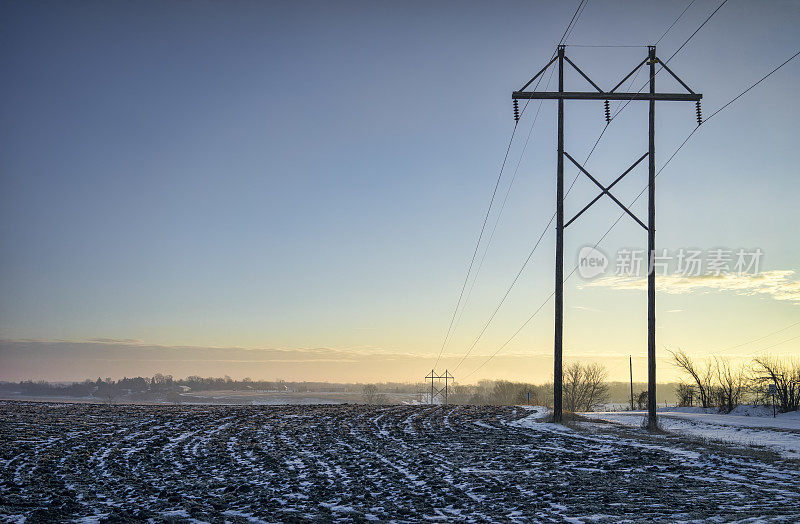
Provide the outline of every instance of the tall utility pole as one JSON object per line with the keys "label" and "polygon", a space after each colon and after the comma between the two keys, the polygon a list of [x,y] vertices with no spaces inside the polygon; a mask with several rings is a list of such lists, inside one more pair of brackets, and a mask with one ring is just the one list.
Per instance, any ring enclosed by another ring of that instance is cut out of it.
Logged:
{"label": "tall utility pole", "polygon": [[[564,98],[558,98],[558,140],[557,179],[556,247],[555,282],[555,315],[554,338],[554,396],[554,422],[562,422],[562,382],[563,372],[562,368],[563,308],[563,248],[564,208],[563,203],[564,191]],[[558,78],[559,94],[564,92],[564,61],[565,55],[564,46],[558,46]]]}
{"label": "tall utility pole", "polygon": [[[655,310],[655,269],[654,265],[655,245],[655,101],[652,97],[649,101],[649,141],[648,162],[649,166],[648,175],[648,286],[647,290],[648,304],[648,351],[648,429],[655,429],[657,425],[656,412],[656,363],[655,356],[656,344],[655,337],[656,333]],[[655,45],[648,48],[648,62],[650,67],[649,90],[651,97],[655,94],[655,65],[657,61]]]}
{"label": "tall utility pole", "polygon": [[[560,45],[551,61],[518,91],[511,93],[515,106],[515,118],[518,118],[518,99],[556,99],[558,103],[558,141],[556,207],[555,319],[554,340],[554,422],[562,422],[562,398],[563,298],[563,231],[605,194],[648,232],[648,312],[647,316],[648,332],[647,352],[648,356],[648,428],[656,428],[656,409],[655,316],[655,101],[694,101],[698,106],[698,124],[700,119],[699,106],[702,95],[694,92],[662,62],[657,58],[655,46],[648,46],[648,55],[610,91],[604,91],[565,55],[565,46]],[[604,186],[570,155],[564,148],[564,100],[605,100],[606,118],[610,123],[609,100],[649,100],[649,151],[644,154],[608,186]],[[647,225],[637,217],[609,191],[647,156],[649,166],[648,187],[648,220]],[[564,219],[564,156],[601,189],[601,193],[565,224]],[[646,63],[650,66],[649,93],[624,93],[615,91]],[[524,91],[557,60],[558,64],[558,92]],[[655,89],[656,63],[659,63],[688,93],[657,93]],[[564,91],[564,65],[565,61],[596,90],[586,92]]]}

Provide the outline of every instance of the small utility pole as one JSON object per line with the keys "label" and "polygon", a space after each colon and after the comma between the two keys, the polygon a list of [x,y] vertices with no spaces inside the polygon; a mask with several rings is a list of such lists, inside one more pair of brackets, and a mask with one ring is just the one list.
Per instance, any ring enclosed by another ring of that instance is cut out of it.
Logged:
{"label": "small utility pole", "polygon": [[633,390],[632,369],[632,357],[633,356],[629,355],[629,359],[630,379],[630,397],[631,411],[635,410],[634,409],[634,394]]}
{"label": "small utility pole", "polygon": [[[563,290],[563,268],[564,230],[598,200],[607,195],[647,232],[648,260],[647,318],[648,334],[647,346],[648,364],[648,429],[656,428],[655,290],[655,101],[694,101],[697,105],[698,125],[701,121],[699,105],[702,95],[693,91],[663,63],[656,57],[656,46],[648,46],[648,55],[610,91],[604,91],[565,55],[565,45],[559,45],[556,54],[547,65],[519,90],[512,93],[515,119],[519,120],[518,99],[554,99],[558,100],[556,200],[555,299],[554,353],[554,422],[562,422],[562,408]],[[644,154],[610,184],[605,186],[593,176],[566,151],[564,145],[564,100],[604,100],[607,123],[610,119],[609,100],[649,101],[648,151]],[[609,191],[642,161],[648,156],[648,212],[647,223],[643,222]],[[602,191],[569,221],[564,222],[564,161],[565,157],[595,184]],[[558,64],[558,92],[524,91],[557,60]],[[644,64],[649,64],[649,93],[616,92]],[[655,89],[655,67],[658,63],[685,89],[687,93],[657,93]],[[564,91],[564,65],[565,61],[596,91]]]}

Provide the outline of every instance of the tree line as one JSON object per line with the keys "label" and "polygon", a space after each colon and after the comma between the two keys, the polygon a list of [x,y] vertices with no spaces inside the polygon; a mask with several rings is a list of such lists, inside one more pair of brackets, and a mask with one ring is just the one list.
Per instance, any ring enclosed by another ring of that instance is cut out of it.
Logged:
{"label": "tree line", "polygon": [[[800,362],[796,359],[781,359],[767,354],[753,358],[750,362],[734,365],[730,359],[714,356],[697,361],[688,356],[683,350],[671,352],[673,364],[687,377],[677,388],[679,406],[699,406],[705,408],[717,408],[721,411],[729,413],[742,404],[768,405],[774,401],[777,410],[782,413],[796,411],[800,406]],[[774,385],[775,396],[770,395],[770,385]]]}
{"label": "tree line", "polygon": [[[483,380],[473,385],[454,384],[448,388],[448,403],[464,405],[521,405],[528,404],[552,407],[553,391],[553,383],[537,384],[504,380]],[[564,369],[563,390],[563,404],[565,410],[575,412],[593,410],[609,401],[610,384],[606,381],[608,373],[605,367],[599,364],[583,364],[576,362],[569,365]],[[363,401],[368,404],[384,404],[392,401],[386,394],[387,390],[378,384],[363,384],[362,389]],[[430,386],[422,383],[416,385],[416,393],[419,401],[425,402],[429,401]]]}
{"label": "tree line", "polygon": [[[233,379],[229,376],[219,377],[190,376],[180,380],[160,373],[150,377],[87,380],[68,384],[40,381],[0,382],[0,392],[31,396],[96,398],[108,401],[123,397],[133,400],[148,400],[156,398],[180,402],[181,395],[189,392],[223,390],[265,392],[337,392],[361,394],[361,401],[370,404],[383,404],[398,400],[396,395],[411,396],[422,402],[426,401],[430,385],[423,383],[389,383],[375,384],[310,382],[304,381]],[[800,406],[800,362],[796,359],[781,359],[767,355],[760,356],[745,364],[735,365],[728,359],[713,357],[695,361],[683,351],[672,352],[673,363],[685,374],[685,380],[674,386],[678,405],[715,408],[728,413],[741,404],[768,405],[773,401],[768,391],[770,383],[775,386],[775,405],[780,412],[796,411]],[[604,407],[611,400],[619,402],[628,385],[607,382],[608,371],[603,365],[574,362],[564,367],[563,384],[563,408],[572,412],[591,411]],[[500,380],[483,380],[475,384],[454,384],[449,389],[448,401],[453,404],[494,405],[517,405],[528,404],[552,407],[553,383],[538,384]],[[634,397],[632,406],[642,409],[646,402],[647,391],[639,391]],[[625,392],[625,404],[631,399]]]}
{"label": "tree line", "polygon": [[[229,376],[219,377],[209,377],[191,376],[181,379],[176,379],[171,375],[158,373],[151,377],[140,377],[116,379],[99,377],[95,380],[88,379],[81,382],[61,383],[28,380],[17,382],[0,382],[0,391],[27,396],[49,396],[82,398],[93,397],[99,398],[128,396],[139,397],[150,394],[164,394],[185,392],[230,390],[235,391],[286,392],[312,392],[316,391],[335,392],[357,392],[361,390],[361,384],[350,384],[300,381],[286,381],[279,379],[273,381],[253,380],[249,378],[233,379]],[[389,383],[384,385],[385,389],[392,392],[414,392],[413,385]]]}

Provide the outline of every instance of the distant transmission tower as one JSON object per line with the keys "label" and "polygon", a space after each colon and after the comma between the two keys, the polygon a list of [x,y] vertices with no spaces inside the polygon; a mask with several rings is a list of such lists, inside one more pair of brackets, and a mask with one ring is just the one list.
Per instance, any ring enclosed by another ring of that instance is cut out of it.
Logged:
{"label": "distant transmission tower", "polygon": [[[442,398],[444,406],[448,404],[448,392],[449,382],[454,380],[453,375],[446,369],[443,375],[439,375],[432,369],[430,373],[425,378],[431,382],[430,404],[434,404],[436,398]],[[444,384],[442,387],[442,380]]]}

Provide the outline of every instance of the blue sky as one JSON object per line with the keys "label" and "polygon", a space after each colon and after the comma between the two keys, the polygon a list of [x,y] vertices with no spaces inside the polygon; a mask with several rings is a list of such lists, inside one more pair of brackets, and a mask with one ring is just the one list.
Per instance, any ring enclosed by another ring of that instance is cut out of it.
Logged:
{"label": "blue sky", "polygon": [[[398,355],[410,362],[400,373],[375,362],[365,380],[415,380],[413,362],[425,368],[441,346],[513,124],[510,95],[549,59],[577,3],[273,2],[5,2],[0,7],[0,71],[4,80],[0,129],[0,330],[9,377],[35,373],[58,379],[58,367],[14,350],[16,340],[83,342],[103,338],[161,346],[271,348],[302,351],[311,348]],[[796,159],[799,67],[793,62],[700,129],[658,180],[658,245],[668,248],[762,248],[764,271],[790,271],[787,286],[800,279],[800,247],[796,241],[800,184]],[[798,3],[729,1],[670,63],[670,67],[703,96],[707,115],[798,50]],[[449,351],[452,366],[475,337],[555,209],[555,104],[543,106],[478,280]],[[697,355],[763,335],[798,320],[797,300],[774,300],[774,294],[701,289],[690,293],[659,295],[659,351],[680,346]],[[644,293],[599,286],[580,287],[577,279],[567,285],[567,359],[644,353]],[[590,0],[567,44],[644,45],[655,41],[689,2],[616,3]],[[509,337],[552,291],[552,229],[465,369],[475,367]],[[628,108],[610,127],[587,166],[596,177],[608,182],[646,150],[646,103]],[[550,352],[553,308],[548,306],[507,349],[514,358],[484,367],[485,376],[545,379],[527,359]],[[567,48],[567,54],[602,87],[611,87],[645,55],[646,48]],[[582,161],[604,126],[602,103],[576,102],[567,105],[567,149]],[[658,106],[657,154],[660,165],[695,126],[693,104],[664,103]],[[613,202],[601,201],[568,230],[565,250],[568,271],[580,246],[594,243],[619,214]],[[719,4],[697,0],[659,45],[659,55],[666,59]],[[645,245],[644,231],[625,219],[601,245],[607,251]],[[500,191],[504,195],[535,111],[533,103],[520,125]],[[285,370],[266,364],[249,370],[254,377],[293,373],[312,379],[326,375],[325,367]],[[646,184],[644,164],[619,185],[618,197],[628,203]],[[566,204],[570,215],[596,194],[589,180],[579,179]],[[196,373],[224,374],[227,369],[198,363]],[[775,349],[792,355],[800,348],[795,341]],[[663,74],[658,89],[678,90]],[[633,207],[644,217],[644,199]],[[567,85],[584,88],[572,75]]]}

